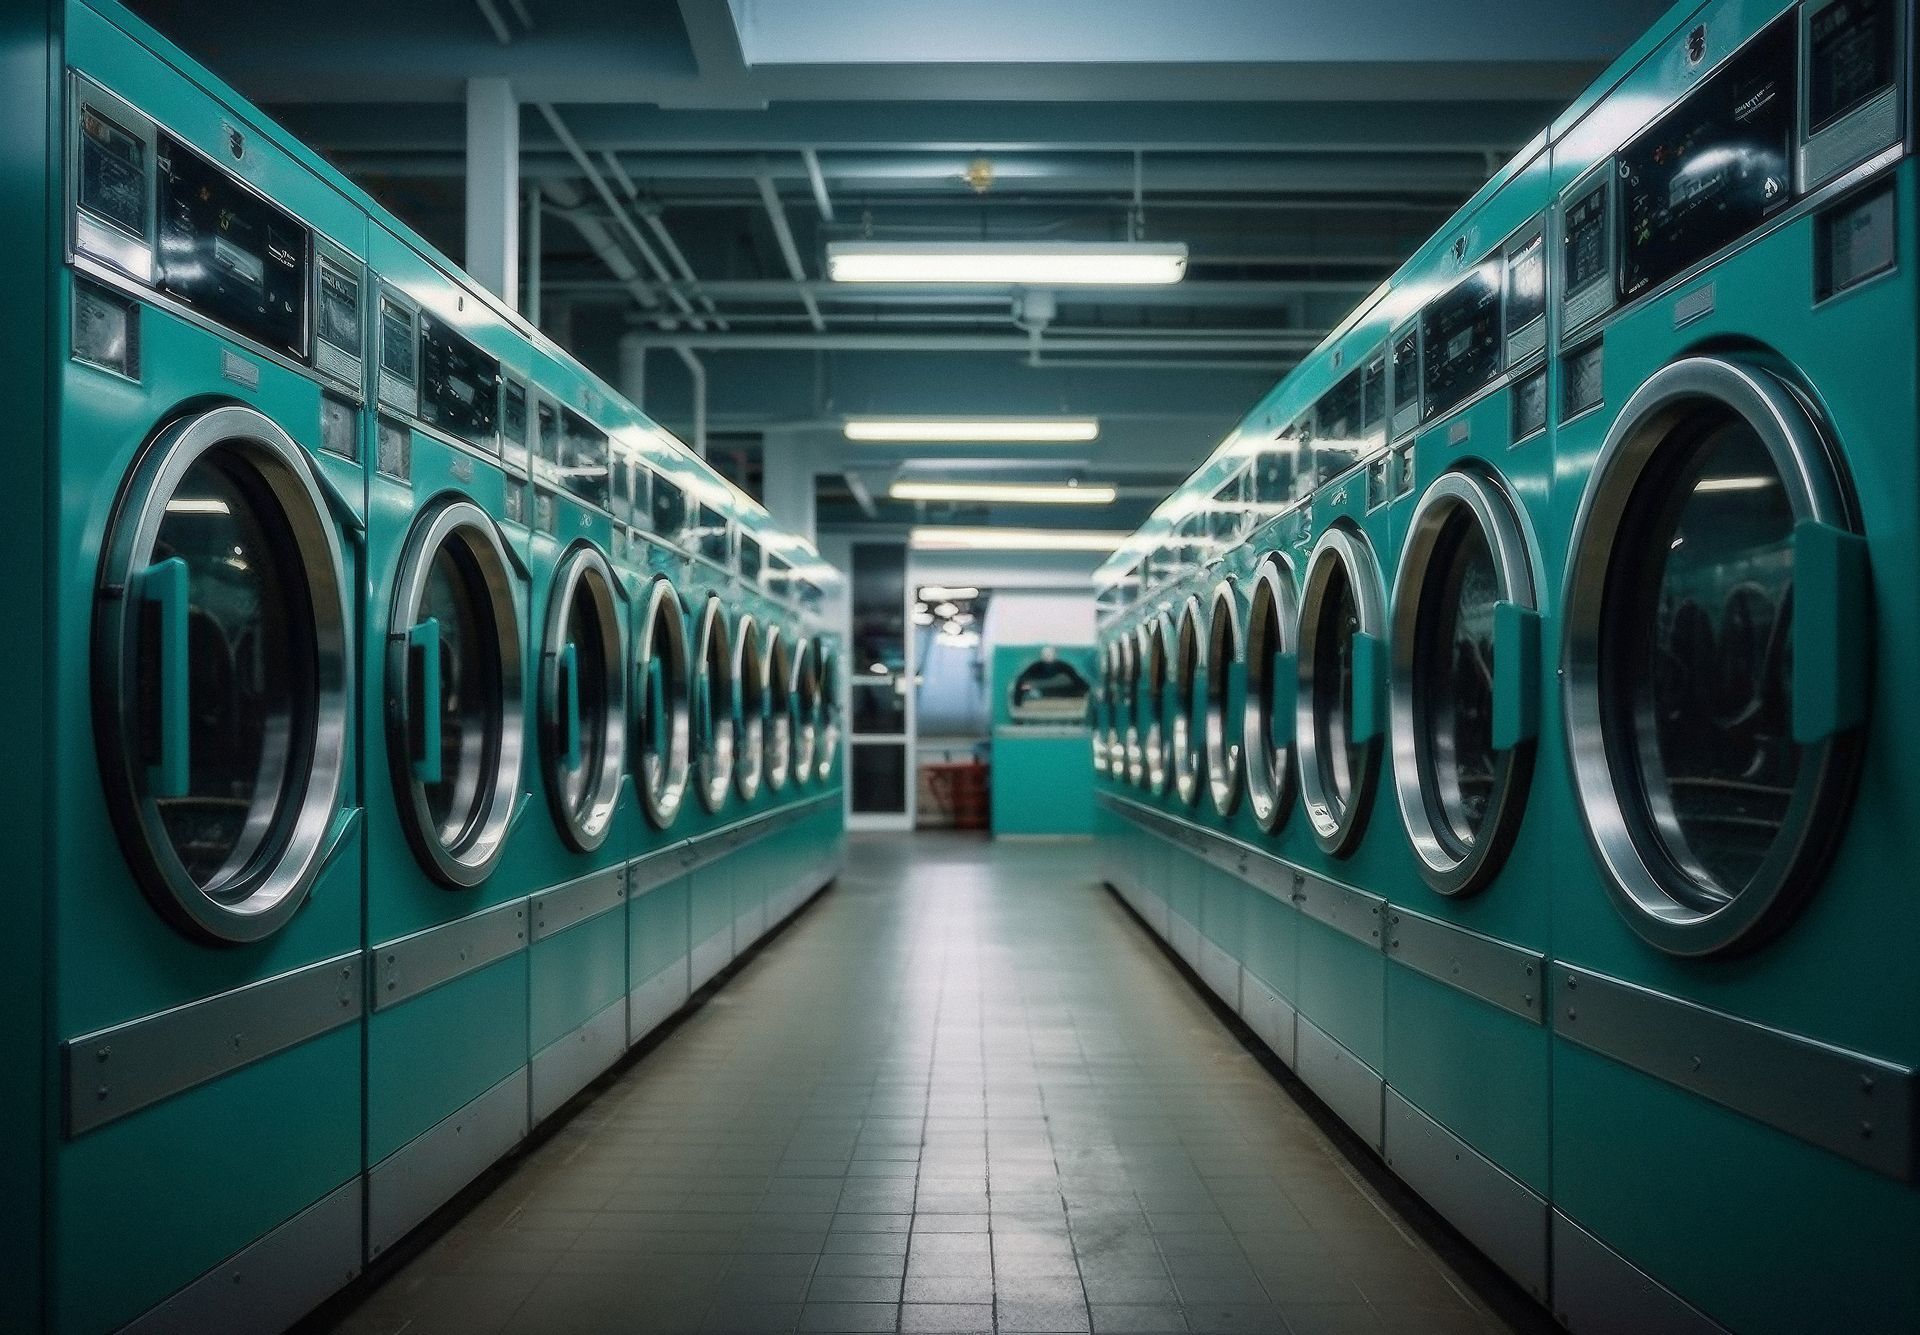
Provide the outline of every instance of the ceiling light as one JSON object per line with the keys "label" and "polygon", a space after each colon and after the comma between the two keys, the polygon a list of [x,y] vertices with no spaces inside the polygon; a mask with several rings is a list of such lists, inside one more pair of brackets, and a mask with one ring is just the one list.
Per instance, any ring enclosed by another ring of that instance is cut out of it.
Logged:
{"label": "ceiling light", "polygon": [[979,596],[980,590],[973,586],[951,586],[930,585],[920,588],[919,597],[922,602],[952,601],[956,602],[971,600]]}
{"label": "ceiling light", "polygon": [[963,418],[852,418],[845,421],[844,432],[849,441],[869,443],[1013,442],[1022,443],[1088,442],[1099,437],[1098,418],[1068,418],[1026,419],[995,417],[967,417]]}
{"label": "ceiling light", "polygon": [[1054,484],[944,482],[903,481],[894,482],[887,493],[891,499],[905,501],[998,502],[1008,503],[1104,505],[1113,502],[1117,494],[1115,487],[1105,484],[1079,485],[1074,483]]}
{"label": "ceiling light", "polygon": [[1171,284],[1182,280],[1189,256],[1185,243],[976,242],[966,243],[831,242],[827,247],[828,278],[838,282],[954,283],[1031,285],[1035,286]]}
{"label": "ceiling light", "polygon": [[918,551],[1072,551],[1110,553],[1119,547],[1129,536],[1123,532],[945,526],[921,526],[911,530],[910,545]]}

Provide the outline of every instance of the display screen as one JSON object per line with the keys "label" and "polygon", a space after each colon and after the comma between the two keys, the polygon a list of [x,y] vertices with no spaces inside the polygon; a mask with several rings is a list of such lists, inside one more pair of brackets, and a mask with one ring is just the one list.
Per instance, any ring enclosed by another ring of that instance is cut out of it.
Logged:
{"label": "display screen", "polygon": [[594,505],[606,508],[609,497],[609,446],[607,436],[583,416],[571,410],[564,412],[564,435],[562,465],[562,482],[569,492]]}
{"label": "display screen", "polygon": [[1396,413],[1418,404],[1419,391],[1419,352],[1417,330],[1409,330],[1395,345],[1393,351],[1393,402]]}
{"label": "display screen", "polygon": [[421,417],[426,423],[490,451],[496,451],[501,377],[499,363],[432,315],[423,313],[420,324],[421,368]]}
{"label": "display screen", "polygon": [[360,282],[356,277],[323,260],[320,266],[318,293],[318,332],[320,337],[334,347],[357,358],[362,350],[362,336],[360,315]]}
{"label": "display screen", "polygon": [[758,540],[743,533],[740,542],[739,574],[746,580],[758,582],[763,564],[762,546]]}
{"label": "display screen", "polygon": [[502,394],[502,427],[501,436],[504,456],[509,463],[524,471],[528,460],[527,436],[528,420],[526,387],[516,381],[508,380],[504,382]]}
{"label": "display screen", "polygon": [[1809,131],[1817,133],[1894,84],[1896,0],[1837,0],[1809,18],[1808,102]]}
{"label": "display screen", "polygon": [[699,506],[696,551],[701,557],[724,566],[729,558],[727,524],[725,516],[719,511],[703,504]]}
{"label": "display screen", "polygon": [[1545,429],[1547,420],[1548,389],[1546,372],[1543,368],[1520,382],[1513,390],[1511,436],[1516,441]]}
{"label": "display screen", "polygon": [[310,231],[290,215],[251,192],[183,144],[162,133],[158,148],[160,287],[186,305],[267,348],[297,358],[305,354]]}
{"label": "display screen", "polygon": [[1620,284],[1623,301],[1655,287],[1744,234],[1792,200],[1790,156],[1794,121],[1795,30],[1791,14],[1758,35],[1687,98],[1622,150],[1618,167],[1623,193],[1624,240]]}
{"label": "display screen", "polygon": [[557,468],[560,461],[560,433],[558,412],[552,404],[542,401],[537,408],[538,435],[535,444],[535,457],[542,462]]}
{"label": "display screen", "polygon": [[1601,181],[1566,210],[1564,221],[1563,256],[1567,293],[1579,292],[1604,275],[1607,265],[1607,184]]}
{"label": "display screen", "polygon": [[1525,328],[1544,314],[1546,301],[1544,246],[1543,238],[1536,235],[1518,249],[1510,253],[1507,260],[1507,317],[1506,326],[1509,334]]}
{"label": "display screen", "polygon": [[383,296],[381,300],[381,366],[383,371],[409,384],[414,382],[416,374],[416,353],[414,344],[412,314],[408,308]]}
{"label": "display screen", "polygon": [[146,143],[84,103],[80,115],[81,127],[78,201],[88,212],[138,237],[146,236],[147,199]]}
{"label": "display screen", "polygon": [[653,533],[668,542],[679,542],[686,520],[686,504],[683,489],[665,477],[655,477],[652,488],[651,507]]}
{"label": "display screen", "polygon": [[1500,305],[1502,266],[1497,256],[1484,261],[1422,312],[1424,350],[1424,420],[1431,420],[1455,407],[1492,380],[1501,364],[1501,332]]}
{"label": "display screen", "polygon": [[1362,371],[1362,401],[1361,406],[1362,428],[1369,431],[1383,421],[1385,414],[1386,386],[1386,361],[1382,358],[1369,363]]}

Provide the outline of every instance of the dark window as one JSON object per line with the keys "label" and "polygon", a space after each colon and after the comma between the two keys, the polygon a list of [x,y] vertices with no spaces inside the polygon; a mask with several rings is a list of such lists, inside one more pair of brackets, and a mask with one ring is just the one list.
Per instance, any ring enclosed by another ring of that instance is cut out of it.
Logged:
{"label": "dark window", "polygon": [[432,315],[423,313],[420,320],[421,418],[428,424],[489,451],[496,450],[501,377],[499,362]]}

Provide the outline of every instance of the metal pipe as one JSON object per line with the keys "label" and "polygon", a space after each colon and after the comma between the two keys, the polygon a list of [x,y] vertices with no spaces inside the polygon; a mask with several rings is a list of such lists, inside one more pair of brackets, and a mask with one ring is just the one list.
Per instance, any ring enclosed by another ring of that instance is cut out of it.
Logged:
{"label": "metal pipe", "polygon": [[[1297,279],[1289,280],[1198,280],[1153,287],[1079,287],[1055,290],[1061,306],[1113,304],[1186,308],[1269,306],[1304,294],[1342,296],[1371,294],[1379,285],[1376,279]],[[929,284],[845,284],[823,280],[749,279],[704,281],[700,286],[725,302],[796,302],[801,290],[825,303],[1007,306],[1018,292],[1013,285],[976,285],[965,291]],[[577,290],[604,285],[604,280],[588,277],[550,280],[549,290]]]}
{"label": "metal pipe", "polygon": [[707,458],[707,380],[705,366],[688,347],[678,347],[674,350],[687,367],[690,375],[692,391],[691,395],[694,415],[692,448],[697,456],[703,459]]}
{"label": "metal pipe", "polygon": [[727,321],[720,317],[715,301],[700,283],[684,253],[672,236],[657,208],[642,208],[639,215],[656,237],[684,283],[697,294],[700,304],[714,317],[714,325],[723,330],[729,327]]}
{"label": "metal pipe", "polygon": [[800,285],[799,296],[816,330],[824,331],[826,326],[813,293],[805,286],[807,279],[794,238],[777,191],[770,177],[764,174],[757,177],[760,194],[774,231],[777,243],[794,282]]}
{"label": "metal pipe", "polygon": [[[1027,353],[1030,341],[1024,332],[1000,334],[927,335],[862,332],[803,333],[689,333],[678,331],[634,331],[650,347],[720,351],[853,351]],[[1305,334],[1185,339],[1163,335],[1105,339],[1045,339],[1045,351],[1107,353],[1134,351],[1168,353],[1191,351],[1198,354],[1266,353],[1297,354],[1319,344],[1322,335]]]}
{"label": "metal pipe", "polygon": [[542,187],[537,181],[529,187],[528,215],[526,238],[527,249],[525,314],[530,323],[536,328],[540,326],[542,306],[541,301],[543,270],[543,230],[544,208]]}
{"label": "metal pipe", "polygon": [[832,223],[835,218],[833,206],[821,165],[816,150],[806,147],[802,152],[802,157],[819,212],[825,222]]}
{"label": "metal pipe", "polygon": [[511,44],[512,38],[511,31],[499,11],[493,0],[475,0],[476,6],[493,33],[498,43],[503,47]]}

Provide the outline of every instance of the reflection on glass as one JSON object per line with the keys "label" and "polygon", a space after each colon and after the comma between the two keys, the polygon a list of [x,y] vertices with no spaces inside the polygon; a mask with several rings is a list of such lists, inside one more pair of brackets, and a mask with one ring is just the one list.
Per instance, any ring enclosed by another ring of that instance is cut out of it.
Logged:
{"label": "reflection on glass", "polygon": [[580,744],[577,767],[561,763],[562,789],[568,809],[576,818],[587,815],[593,800],[595,782],[604,763],[609,721],[609,686],[606,670],[608,639],[596,600],[590,596],[584,581],[577,588],[569,610],[564,647],[570,647],[578,680],[576,689],[579,711]]}
{"label": "reflection on glass", "polygon": [[1471,850],[1481,831],[1495,785],[1497,756],[1493,746],[1493,614],[1500,591],[1492,552],[1482,527],[1462,508],[1454,514],[1434,546],[1426,612],[1421,618],[1415,649],[1415,712],[1422,785],[1436,811],[1435,828],[1453,841],[1456,856]]}
{"label": "reflection on glass", "polygon": [[270,835],[273,819],[303,777],[312,724],[311,675],[312,613],[304,581],[287,561],[293,541],[279,507],[259,477],[233,457],[212,450],[190,466],[166,508],[154,545],[153,562],[182,558],[188,567],[187,635],[190,664],[187,791],[156,801],[169,840],[194,884],[207,888],[243,871]]}
{"label": "reflection on glass", "polygon": [[464,543],[444,542],[432,559],[418,615],[420,621],[435,620],[439,624],[441,761],[438,780],[422,784],[427,806],[438,840],[448,849],[460,845],[465,831],[483,814],[489,750],[495,745],[500,666],[488,647],[492,640],[489,613],[483,603],[484,576]]}
{"label": "reflection on glass", "polygon": [[1633,556],[1619,565],[1608,593],[1627,655],[1607,698],[1630,702],[1630,715],[1612,719],[1610,746],[1631,746],[1647,822],[1696,893],[1694,907],[1708,912],[1746,890],[1779,836],[1802,761],[1789,720],[1793,512],[1766,448],[1746,423],[1723,423],[1703,434],[1669,475],[1651,474],[1636,498],[1646,516]]}
{"label": "reflection on glass", "polygon": [[1319,607],[1312,677],[1315,741],[1326,792],[1336,808],[1343,811],[1352,799],[1356,782],[1364,767],[1365,746],[1351,741],[1354,700],[1353,640],[1361,630],[1359,605],[1345,563],[1337,561],[1328,577]]}
{"label": "reflection on glass", "polygon": [[1010,713],[1014,721],[1041,723],[1076,723],[1086,719],[1091,688],[1087,680],[1072,664],[1056,659],[1042,659],[1031,664],[1017,676],[1011,688]]}

